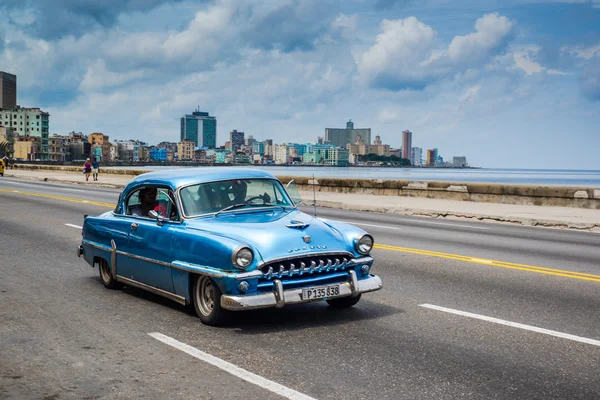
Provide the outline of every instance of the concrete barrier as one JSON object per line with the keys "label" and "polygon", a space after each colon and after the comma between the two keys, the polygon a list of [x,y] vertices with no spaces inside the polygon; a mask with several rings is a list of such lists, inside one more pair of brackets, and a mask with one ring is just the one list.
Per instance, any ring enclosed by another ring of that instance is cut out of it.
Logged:
{"label": "concrete barrier", "polygon": [[[418,197],[438,199],[525,205],[572,207],[600,210],[600,190],[592,188],[552,186],[518,185],[505,184],[428,181],[389,180],[375,179],[319,178],[288,176],[277,176],[284,184],[293,179],[300,190],[309,191],[315,190],[321,192],[365,194],[392,196]],[[16,164],[15,168],[20,169],[78,173],[81,174],[83,167],[42,165],[24,165]],[[135,176],[151,171],[144,170],[120,168],[106,169],[101,168],[101,173],[108,174]]]}
{"label": "concrete barrier", "polygon": [[[594,209],[600,210],[600,190],[592,188],[553,186],[520,185],[481,183],[465,183],[434,181],[426,182],[420,182],[388,180],[365,179],[319,178],[315,180],[314,189],[321,192],[353,193],[392,196],[421,197],[426,198],[510,204],[546,206],[555,206]],[[293,179],[299,188],[306,191],[313,190],[312,178],[304,177],[278,176],[283,183]]]}

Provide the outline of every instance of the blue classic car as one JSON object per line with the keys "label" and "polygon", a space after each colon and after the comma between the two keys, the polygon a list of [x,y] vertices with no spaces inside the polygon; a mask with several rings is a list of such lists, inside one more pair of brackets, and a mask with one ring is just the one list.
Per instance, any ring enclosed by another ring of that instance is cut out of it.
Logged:
{"label": "blue classic car", "polygon": [[231,167],[207,168],[143,173],[131,181],[122,192],[114,210],[95,217],[85,217],[82,233],[83,239],[76,252],[92,266],[98,267],[101,280],[105,287],[112,289],[127,285],[147,290],[193,308],[203,323],[213,326],[223,322],[231,311],[255,309],[324,300],[334,307],[342,308],[354,306],[363,294],[382,288],[381,278],[371,274],[373,238],[362,230],[351,225],[318,218],[300,211],[297,206],[301,201],[293,181],[284,188],[280,181],[269,173],[254,169],[240,169]]}

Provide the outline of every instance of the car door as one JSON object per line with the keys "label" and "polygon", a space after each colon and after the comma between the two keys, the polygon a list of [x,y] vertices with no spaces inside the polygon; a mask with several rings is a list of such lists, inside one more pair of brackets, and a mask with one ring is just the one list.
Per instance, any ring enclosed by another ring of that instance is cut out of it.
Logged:
{"label": "car door", "polygon": [[[134,192],[127,200],[126,211],[130,222],[127,245],[125,250],[128,254],[128,259],[125,265],[119,265],[119,274],[125,277],[169,292],[174,292],[171,272],[173,230],[174,224],[178,224],[177,218],[161,221],[146,215],[132,215],[131,211],[140,205],[140,193],[146,189],[152,189],[152,187],[146,186]],[[168,188],[155,188],[157,192],[154,208],[164,210],[167,216],[171,216],[172,205],[170,200],[172,196]]]}

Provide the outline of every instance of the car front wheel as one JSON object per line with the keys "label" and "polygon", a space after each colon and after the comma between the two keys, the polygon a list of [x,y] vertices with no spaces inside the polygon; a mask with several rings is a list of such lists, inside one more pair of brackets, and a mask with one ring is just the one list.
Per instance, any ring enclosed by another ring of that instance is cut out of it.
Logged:
{"label": "car front wheel", "polygon": [[327,302],[331,307],[340,309],[352,307],[358,303],[361,297],[360,293],[358,296],[354,297],[345,297],[328,300],[327,301]]}
{"label": "car front wheel", "polygon": [[193,289],[193,302],[195,311],[197,315],[204,324],[212,326],[216,326],[225,322],[227,315],[227,311],[221,307],[221,300],[222,292],[212,279],[207,276],[199,276],[194,278]]}

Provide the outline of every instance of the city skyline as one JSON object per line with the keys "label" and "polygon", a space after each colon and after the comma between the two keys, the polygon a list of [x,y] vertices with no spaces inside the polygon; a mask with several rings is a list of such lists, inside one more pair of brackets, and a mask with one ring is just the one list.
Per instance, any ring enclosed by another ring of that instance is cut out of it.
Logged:
{"label": "city skyline", "polygon": [[[600,10],[594,2],[541,1],[481,2],[460,1],[447,4],[431,0],[420,2],[382,1],[372,4],[353,0],[335,5],[314,2],[259,5],[254,2],[239,4],[219,1],[207,3],[161,1],[113,8],[99,16],[94,10],[65,3],[58,24],[44,18],[50,5],[11,3],[0,6],[0,30],[5,32],[0,39],[0,69],[19,75],[18,104],[24,107],[39,107],[52,115],[50,132],[103,131],[115,139],[135,138],[154,143],[178,140],[177,121],[197,104],[220,119],[216,141],[223,144],[231,130],[238,129],[256,137],[272,138],[277,142],[310,141],[326,127],[336,126],[350,116],[396,149],[402,145],[402,130],[409,128],[420,138],[414,143],[423,149],[440,148],[447,155],[466,155],[471,164],[489,167],[597,169],[596,150],[600,145],[597,128],[600,124]],[[45,62],[33,62],[41,56]]]}

